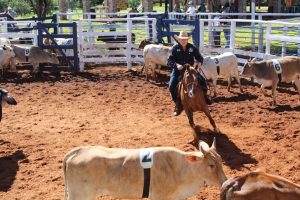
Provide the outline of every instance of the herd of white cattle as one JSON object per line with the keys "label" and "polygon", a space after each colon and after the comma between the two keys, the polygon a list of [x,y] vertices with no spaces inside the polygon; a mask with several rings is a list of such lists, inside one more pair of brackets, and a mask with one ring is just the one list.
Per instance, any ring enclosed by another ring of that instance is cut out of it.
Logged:
{"label": "herd of white cattle", "polygon": [[[193,152],[185,152],[169,147],[159,147],[140,149],[129,149],[107,148],[99,146],[89,146],[76,148],[66,154],[63,164],[65,183],[65,199],[72,200],[94,200],[97,195],[109,195],[115,198],[148,198],[154,200],[183,200],[199,192],[202,186],[216,186],[221,187],[220,194],[220,200],[300,200],[300,186],[284,178],[259,171],[254,171],[239,177],[228,179],[223,171],[222,160],[216,149],[216,140],[210,148],[204,141],[199,141],[199,151]],[[280,81],[293,81],[298,89],[300,102],[300,58],[293,56],[288,56],[274,60],[267,60],[258,62],[254,59],[245,64],[241,73],[244,76],[254,77],[261,84],[261,88],[272,86],[273,103],[276,104],[275,92],[277,85]],[[9,66],[15,70],[15,62],[29,61],[34,67],[34,72],[38,71],[38,64],[44,62],[58,64],[57,57],[36,47],[25,48],[5,43],[0,50],[0,69],[4,70]],[[240,81],[236,56],[231,53],[226,53],[213,57],[205,57],[201,67],[207,79],[212,79],[214,90],[214,96],[216,96],[216,80],[220,74],[228,79],[228,91],[230,90],[231,80],[233,76],[237,79],[241,92],[243,92]],[[148,80],[148,69],[150,68],[154,75],[156,69],[166,65],[170,48],[151,44],[144,47],[145,72]],[[0,89],[0,121],[2,116],[2,102],[16,105],[16,101],[4,89]]]}
{"label": "herd of white cattle", "polygon": [[[238,61],[236,56],[232,52],[227,52],[217,56],[208,56],[204,58],[203,65],[200,67],[208,80],[212,80],[214,91],[214,96],[216,96],[216,89],[217,79],[219,75],[222,76],[228,80],[228,91],[230,91],[232,77],[235,77],[239,85],[240,92],[243,92],[240,80],[240,74],[246,77],[255,78],[258,83],[261,84],[261,89],[264,95],[267,95],[263,88],[268,87],[272,87],[273,106],[277,104],[276,97],[276,89],[279,82],[293,82],[299,94],[298,103],[300,103],[300,58],[296,56],[287,56],[276,59],[269,60],[265,60],[257,62],[256,59],[250,60],[243,67],[241,72],[238,71]],[[148,81],[148,71],[152,71],[152,78],[157,81],[157,74],[160,70],[162,66],[166,66],[171,47],[162,46],[164,45],[149,44],[144,47],[143,56],[144,54],[144,65],[146,77]]]}

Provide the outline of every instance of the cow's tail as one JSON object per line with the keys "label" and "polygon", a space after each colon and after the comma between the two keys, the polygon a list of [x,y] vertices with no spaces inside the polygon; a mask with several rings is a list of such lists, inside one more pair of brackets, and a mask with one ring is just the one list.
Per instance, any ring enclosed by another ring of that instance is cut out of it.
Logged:
{"label": "cow's tail", "polygon": [[66,200],[70,199],[68,197],[68,186],[67,179],[68,181],[67,172],[67,168],[68,168],[67,164],[68,160],[72,159],[73,157],[77,155],[78,151],[80,151],[81,147],[77,147],[79,148],[76,148],[67,153],[64,158],[63,163],[64,176],[65,184],[65,195],[64,199]]}

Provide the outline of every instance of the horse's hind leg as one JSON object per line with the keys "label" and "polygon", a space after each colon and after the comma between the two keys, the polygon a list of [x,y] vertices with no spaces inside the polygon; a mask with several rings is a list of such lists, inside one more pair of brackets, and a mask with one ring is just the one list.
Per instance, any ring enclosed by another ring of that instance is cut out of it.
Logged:
{"label": "horse's hind leg", "polygon": [[203,111],[205,114],[209,119],[210,123],[213,127],[215,132],[220,132],[220,131],[217,127],[214,120],[213,119],[207,106],[205,106],[207,107],[203,109]]}

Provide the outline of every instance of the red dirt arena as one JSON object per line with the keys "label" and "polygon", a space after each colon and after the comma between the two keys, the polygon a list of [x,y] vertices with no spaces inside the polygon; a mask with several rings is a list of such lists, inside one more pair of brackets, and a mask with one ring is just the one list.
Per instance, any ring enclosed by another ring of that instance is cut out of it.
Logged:
{"label": "red dirt arena", "polygon": [[[172,116],[174,106],[167,87],[167,76],[161,76],[165,80],[161,85],[153,82],[146,82],[144,77],[128,71],[126,67],[107,66],[87,70],[76,75],[62,71],[60,76],[43,73],[40,78],[34,79],[25,73],[18,78],[12,76],[0,79],[0,87],[7,89],[18,102],[16,106],[4,106],[2,122],[0,124],[0,199],[7,200],[32,200],[36,199],[59,200],[64,198],[64,182],[62,164],[64,155],[72,148],[85,145],[100,145],[108,147],[140,148],[158,146],[169,146],[178,148],[185,151],[192,151],[196,148],[189,143],[193,138],[193,131],[190,127],[185,112],[176,118]],[[244,94],[240,94],[236,83],[233,87],[231,93],[227,92],[226,81],[219,79],[217,89],[218,95],[215,99],[215,103],[209,106],[212,115],[222,133],[214,133],[208,120],[203,113],[196,113],[194,119],[196,124],[198,137],[211,145],[213,138],[217,139],[217,150],[223,159],[224,169],[227,177],[233,177],[259,168],[273,174],[280,175],[296,183],[300,184],[300,107],[297,103],[298,95],[293,88],[282,86],[278,88],[277,98],[279,106],[270,106],[271,97],[263,97],[258,85],[243,79]],[[188,199],[215,200],[219,199],[219,188],[202,188],[201,192]],[[115,199],[111,197],[97,197],[102,200]]]}

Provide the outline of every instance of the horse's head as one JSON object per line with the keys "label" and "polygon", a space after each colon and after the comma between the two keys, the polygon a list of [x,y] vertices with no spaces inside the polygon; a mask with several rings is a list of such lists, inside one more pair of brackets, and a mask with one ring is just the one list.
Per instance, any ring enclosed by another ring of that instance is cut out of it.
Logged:
{"label": "horse's head", "polygon": [[197,69],[187,64],[184,67],[186,68],[185,72],[183,76],[182,83],[183,83],[183,87],[185,94],[186,94],[191,98],[193,98],[195,94],[196,88],[197,88],[199,84],[199,80],[198,76],[199,76]]}

